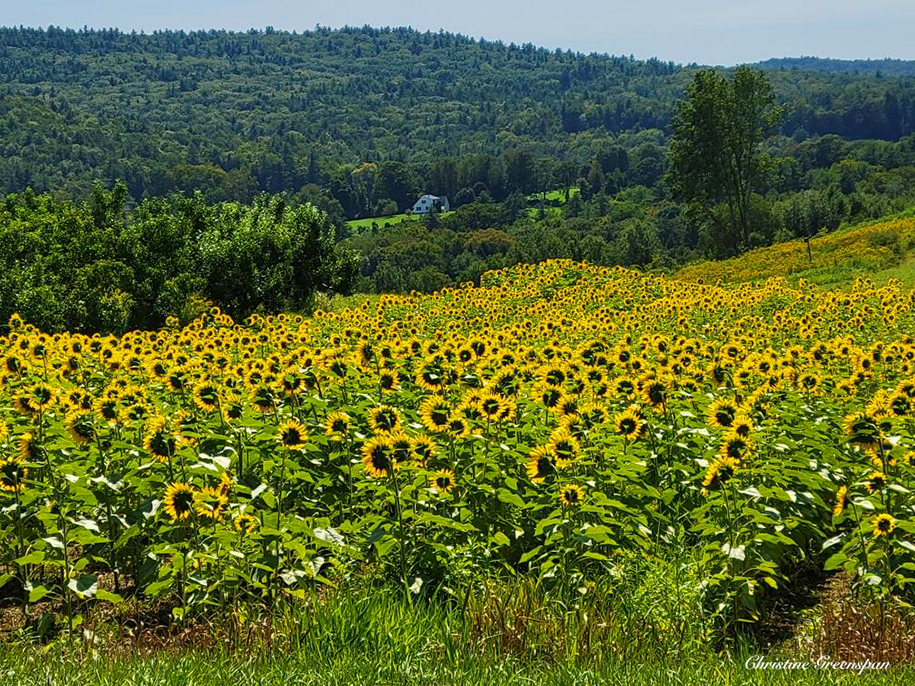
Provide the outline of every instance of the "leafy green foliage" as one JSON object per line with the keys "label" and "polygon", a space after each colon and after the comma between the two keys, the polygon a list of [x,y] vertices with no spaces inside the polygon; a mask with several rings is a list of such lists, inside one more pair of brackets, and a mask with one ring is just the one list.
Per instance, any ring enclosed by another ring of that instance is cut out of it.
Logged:
{"label": "leafy green foliage", "polygon": [[213,303],[242,318],[257,310],[307,309],[315,291],[346,292],[351,286],[356,264],[353,254],[334,246],[335,232],[326,215],[310,205],[291,206],[278,197],[258,197],[248,206],[231,203],[208,205],[198,196],[144,200],[134,211],[126,209],[126,187],[119,185],[109,192],[97,187],[88,202],[80,205],[29,192],[7,196],[0,206],[0,317],[16,313],[47,330],[124,331],[130,327],[161,325],[170,314],[187,322]]}

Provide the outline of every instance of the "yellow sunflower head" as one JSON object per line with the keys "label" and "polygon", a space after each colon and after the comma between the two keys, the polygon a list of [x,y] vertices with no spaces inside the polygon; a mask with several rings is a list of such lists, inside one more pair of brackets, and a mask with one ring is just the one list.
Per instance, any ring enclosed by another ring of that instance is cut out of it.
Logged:
{"label": "yellow sunflower head", "polygon": [[303,450],[306,446],[308,439],[308,433],[306,428],[300,422],[293,420],[288,420],[279,425],[277,432],[277,439],[280,445],[288,450],[299,451]]}
{"label": "yellow sunflower head", "polygon": [[193,511],[194,501],[194,490],[189,484],[182,482],[176,482],[169,485],[166,490],[164,496],[164,509],[173,521],[180,521],[188,518]]}
{"label": "yellow sunflower head", "polygon": [[449,492],[454,488],[456,481],[454,473],[450,470],[446,469],[441,469],[434,473],[432,479],[432,486],[435,491],[442,494],[445,494]]}
{"label": "yellow sunflower head", "polygon": [[325,435],[330,439],[334,441],[343,441],[347,436],[349,432],[351,419],[349,415],[341,411],[337,411],[328,415],[325,421]]}
{"label": "yellow sunflower head", "polygon": [[378,434],[366,441],[362,448],[362,462],[365,473],[374,478],[388,477],[397,466],[394,460],[392,445],[388,434]]}
{"label": "yellow sunflower head", "polygon": [[11,458],[0,461],[0,489],[10,492],[22,491],[29,473],[28,469],[19,458]]}
{"label": "yellow sunflower head", "polygon": [[889,537],[895,528],[897,520],[891,515],[887,513],[882,513],[873,519],[871,522],[873,529],[873,537]]}
{"label": "yellow sunflower head", "polygon": [[373,431],[378,432],[392,432],[400,427],[401,421],[397,409],[389,405],[381,405],[371,409],[369,415],[369,424]]}
{"label": "yellow sunflower head", "polygon": [[237,532],[244,536],[251,535],[257,527],[259,523],[255,517],[249,514],[244,513],[237,516],[234,520],[234,527]]}
{"label": "yellow sunflower head", "polygon": [[565,507],[570,508],[579,506],[582,503],[583,497],[582,489],[577,485],[573,484],[567,484],[560,489],[559,496],[560,503]]}
{"label": "yellow sunflower head", "polygon": [[708,489],[727,483],[737,473],[739,466],[739,461],[733,457],[727,456],[721,456],[710,463],[706,471],[703,481],[703,488]]}
{"label": "yellow sunflower head", "polygon": [[209,487],[205,487],[193,492],[193,504],[194,510],[199,517],[216,521],[221,521],[224,516],[224,509],[228,503],[228,496],[222,492],[220,488]]}

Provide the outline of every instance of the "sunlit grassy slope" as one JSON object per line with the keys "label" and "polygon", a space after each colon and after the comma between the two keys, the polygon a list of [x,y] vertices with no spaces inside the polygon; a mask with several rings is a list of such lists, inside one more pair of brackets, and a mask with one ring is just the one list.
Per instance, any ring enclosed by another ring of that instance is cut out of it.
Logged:
{"label": "sunlit grassy slope", "polygon": [[674,274],[676,279],[701,283],[754,281],[776,276],[786,277],[793,281],[803,279],[818,284],[838,286],[864,275],[882,283],[894,277],[908,286],[915,286],[915,213],[908,214],[843,229],[814,238],[811,242],[811,254],[809,259],[804,241],[796,240],[754,250],[735,258],[721,261],[707,261],[686,266]]}

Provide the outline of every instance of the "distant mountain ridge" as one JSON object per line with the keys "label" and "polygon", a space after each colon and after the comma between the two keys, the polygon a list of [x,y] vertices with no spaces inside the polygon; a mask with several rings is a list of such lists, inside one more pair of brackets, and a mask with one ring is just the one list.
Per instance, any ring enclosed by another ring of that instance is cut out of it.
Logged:
{"label": "distant mountain ridge", "polygon": [[889,58],[879,59],[854,59],[850,60],[801,56],[802,57],[772,58],[759,62],[753,65],[761,69],[773,71],[785,71],[794,70],[830,73],[894,76],[915,76],[915,60],[905,60]]}

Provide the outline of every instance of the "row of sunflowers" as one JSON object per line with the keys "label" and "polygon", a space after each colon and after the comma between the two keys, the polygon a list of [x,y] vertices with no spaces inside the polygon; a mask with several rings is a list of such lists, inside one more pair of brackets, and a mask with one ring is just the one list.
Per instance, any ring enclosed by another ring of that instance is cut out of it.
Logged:
{"label": "row of sunflowers", "polygon": [[665,556],[675,549],[696,551],[706,608],[727,621],[755,619],[800,562],[846,572],[872,594],[905,599],[915,566],[915,526],[911,490],[915,481],[915,342],[912,338],[914,294],[893,283],[879,288],[862,279],[846,292],[776,281],[732,286],[697,285],[624,270],[553,261],[485,274],[481,284],[420,296],[385,296],[341,312],[253,317],[241,325],[216,309],[187,326],[109,336],[40,332],[14,316],[0,342],[0,524],[3,594],[31,622],[39,605],[54,607],[75,628],[94,603],[120,603],[129,597],[161,599],[179,619],[204,608],[300,597],[364,570],[375,570],[414,595],[468,586],[487,574],[530,574],[549,584],[582,589],[614,567],[619,555]]}

